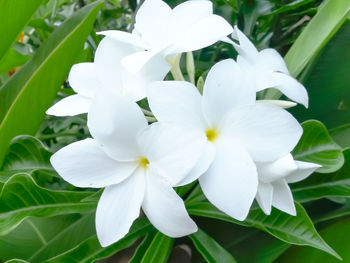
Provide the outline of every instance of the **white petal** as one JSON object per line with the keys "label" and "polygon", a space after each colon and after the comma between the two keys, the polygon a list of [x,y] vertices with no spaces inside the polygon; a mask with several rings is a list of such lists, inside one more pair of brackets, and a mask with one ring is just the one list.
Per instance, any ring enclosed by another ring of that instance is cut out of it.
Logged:
{"label": "white petal", "polygon": [[149,85],[148,92],[148,102],[153,113],[160,122],[171,122],[193,128],[203,132],[207,126],[204,119],[201,106],[201,96],[195,86],[188,82],[180,81],[164,81],[162,82],[155,82]]}
{"label": "white petal", "polygon": [[112,38],[115,40],[119,41],[132,45],[136,47],[142,48],[146,48],[146,44],[139,35],[126,32],[117,30],[109,30],[107,31],[103,31],[98,33],[98,34],[107,36],[108,37]]}
{"label": "white petal", "polygon": [[166,40],[166,30],[171,18],[171,8],[164,2],[160,0],[146,0],[142,5],[138,11],[135,18],[135,28],[141,35],[143,40],[153,47],[163,45]]}
{"label": "white petal", "polygon": [[61,149],[51,157],[51,163],[53,166],[63,179],[77,187],[88,187],[99,188],[118,183],[122,181],[126,178],[136,169],[136,165],[134,163],[126,162],[119,162],[111,159],[93,139],[86,139],[71,144]]}
{"label": "white petal", "polygon": [[[161,56],[160,53],[161,50],[158,50],[154,51],[141,51],[131,54],[130,55],[126,57],[121,61],[123,66],[130,72],[134,74],[135,74],[140,71],[143,67],[145,67],[146,63],[149,63],[151,59],[155,56]],[[163,64],[160,66],[164,66],[164,68],[160,68],[161,72],[162,71],[163,73],[164,69],[170,70],[170,65],[164,60]],[[164,59],[165,58],[161,57],[162,58]]]}
{"label": "white petal", "polygon": [[127,97],[107,91],[98,95],[92,104],[88,116],[88,126],[91,134],[97,142],[101,144],[110,156],[118,160],[136,160],[140,154],[138,146],[136,141],[137,135],[140,131],[147,127],[147,122],[141,110],[136,103],[135,103]]}
{"label": "white petal", "polygon": [[248,84],[240,68],[234,60],[230,59],[227,59],[215,64],[208,73],[203,90],[203,109],[208,121],[214,124],[218,124],[224,115],[233,108],[244,105],[254,104],[256,93],[253,85]]}
{"label": "white petal", "polygon": [[233,38],[239,41],[239,45],[237,44],[235,44],[233,45],[239,54],[240,55],[251,61],[253,61],[256,57],[258,54],[258,52],[254,45],[243,32],[239,30],[237,26],[235,26],[232,35]]}
{"label": "white petal", "polygon": [[150,171],[146,177],[146,188],[145,197],[142,206],[143,210],[152,224],[161,232],[166,235],[174,238],[188,235],[197,231],[197,227],[193,220],[189,216],[184,205],[183,200],[179,197],[166,180],[157,174],[155,174]]}
{"label": "white petal", "polygon": [[267,71],[271,71],[271,72],[275,71],[287,74],[289,75],[289,72],[286,65],[284,60],[280,54],[274,49],[269,48],[261,51],[259,53],[256,59],[256,63],[255,64],[259,70]]}
{"label": "white petal", "polygon": [[289,175],[291,173],[297,170],[297,166],[291,154],[289,154],[272,162],[261,163],[257,162],[256,164],[258,172],[259,180],[260,181],[262,181],[266,183],[270,183],[276,180],[278,180]]}
{"label": "white petal", "polygon": [[73,90],[79,94],[87,97],[92,98],[95,94],[100,88],[101,86],[95,64],[93,63],[80,63],[72,66],[68,78],[69,83]]}
{"label": "white petal", "polygon": [[213,161],[215,157],[216,149],[214,145],[210,142],[207,142],[203,151],[197,162],[197,163],[181,182],[180,182],[175,186],[182,186],[190,183],[194,181],[200,177],[204,172],[206,172]]}
{"label": "white petal", "polygon": [[298,169],[288,175],[286,178],[287,183],[294,183],[303,180],[313,173],[317,168],[321,167],[322,166],[314,163],[298,161],[295,161]]}
{"label": "white petal", "polygon": [[272,200],[273,196],[273,188],[271,184],[267,183],[259,182],[256,198],[257,201],[260,207],[266,215],[270,215],[271,211]]}
{"label": "white petal", "polygon": [[185,52],[194,51],[211,45],[220,40],[224,37],[230,34],[233,30],[230,24],[223,18],[219,16],[215,15],[211,15],[201,20],[188,29],[181,37],[176,43],[174,43],[169,53],[173,54]]}
{"label": "white petal", "polygon": [[220,210],[232,217],[241,221],[245,219],[248,214],[253,201],[256,195],[258,183],[257,173],[255,165],[247,152],[240,144],[227,141],[223,141],[218,144],[215,159],[207,171],[199,179],[200,184],[204,194],[210,202]]}
{"label": "white petal", "polygon": [[292,194],[290,189],[286,181],[282,179],[282,180],[277,181],[272,184],[274,189],[273,192],[273,196],[272,205],[278,209],[289,214],[294,216],[296,215],[296,211]]}
{"label": "white petal", "polygon": [[282,73],[274,72],[271,76],[276,83],[280,83],[273,87],[279,90],[285,95],[292,100],[302,104],[307,108],[308,106],[308,96],[307,92],[305,88],[302,84],[292,77],[288,75]]}
{"label": "white petal", "polygon": [[55,104],[46,111],[46,114],[50,115],[59,116],[72,116],[88,112],[89,109],[91,104],[91,99],[87,97],[82,96],[78,94],[74,95],[72,95],[62,99]]}
{"label": "white petal", "polygon": [[136,169],[135,173],[126,180],[119,184],[110,186],[105,189],[98,203],[96,214],[96,226],[97,236],[102,246],[105,247],[117,242],[127,234],[133,222],[139,215],[142,202],[144,197],[145,187],[145,183],[144,172]]}
{"label": "white petal", "polygon": [[184,178],[187,174],[195,165],[204,149],[207,140],[204,134],[199,134],[179,125],[158,122],[151,125],[146,129],[141,132],[138,138],[139,145],[142,150],[144,155],[148,158],[151,166],[161,171],[163,176],[173,185],[175,185]]}
{"label": "white petal", "polygon": [[295,118],[288,112],[274,105],[264,104],[261,103],[250,106],[242,106],[230,112],[226,117],[226,121],[222,136],[234,137],[242,142],[256,162],[266,162],[275,160],[284,156],[291,152],[300,138],[302,133],[302,128]]}

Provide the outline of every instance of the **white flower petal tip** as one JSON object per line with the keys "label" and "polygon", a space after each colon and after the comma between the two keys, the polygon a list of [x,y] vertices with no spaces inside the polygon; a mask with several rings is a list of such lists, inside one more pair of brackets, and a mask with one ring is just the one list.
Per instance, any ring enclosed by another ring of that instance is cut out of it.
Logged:
{"label": "white flower petal tip", "polygon": [[46,111],[47,116],[48,115],[59,116],[74,116],[80,114],[86,113],[89,111],[91,103],[91,99],[87,97],[86,97],[76,94],[77,95],[72,95],[62,99],[55,104]]}
{"label": "white flower petal tip", "polygon": [[267,183],[259,182],[258,188],[256,196],[256,199],[259,205],[262,210],[266,215],[270,215],[271,213],[272,204],[273,194],[273,186],[269,183]]}
{"label": "white flower petal tip", "polygon": [[308,162],[296,161],[295,161],[297,166],[297,170],[290,174],[286,177],[286,181],[289,183],[293,183],[298,182],[305,179],[309,176],[319,168],[322,167],[321,165],[313,163]]}
{"label": "white flower petal tip", "polygon": [[237,52],[248,59],[253,59],[258,55],[258,51],[255,47],[254,45],[242,31],[235,25],[233,31],[232,35],[231,35],[233,39],[237,40],[240,43],[238,44],[237,44],[233,42],[233,45]]}
{"label": "white flower petal tip", "polygon": [[297,106],[297,103],[289,101],[279,100],[257,100],[256,103],[266,103],[274,105],[282,108],[287,109]]}

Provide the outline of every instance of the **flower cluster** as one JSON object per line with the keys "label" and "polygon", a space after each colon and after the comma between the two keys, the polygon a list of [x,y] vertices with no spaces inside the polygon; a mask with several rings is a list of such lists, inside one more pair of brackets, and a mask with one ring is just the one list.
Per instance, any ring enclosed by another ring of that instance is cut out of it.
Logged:
{"label": "flower cluster", "polygon": [[[172,237],[181,237],[197,231],[197,226],[187,213],[183,200],[176,193],[172,187],[182,186],[198,180],[204,194],[211,203],[226,214],[238,220],[246,219],[255,198],[265,214],[270,214],[272,206],[292,215],[296,214],[292,195],[288,184],[302,180],[320,166],[312,163],[295,161],[290,153],[301,137],[302,127],[284,108],[295,104],[285,101],[256,100],[256,92],[269,88],[277,88],[292,100],[307,106],[308,100],[305,88],[291,76],[281,56],[274,49],[266,49],[259,52],[249,40],[237,27],[233,28],[221,17],[213,14],[211,1],[187,1],[172,9],[161,0],[146,0],[137,13],[133,32],[107,31],[100,33],[105,36],[98,46],[93,63],[81,63],[73,66],[69,75],[69,82],[76,94],[59,101],[46,112],[51,115],[66,116],[87,113],[88,125],[92,138],[73,143],[63,148],[51,157],[51,164],[65,180],[77,187],[105,188],[97,206],[96,217],[96,228],[98,237],[102,246],[107,246],[119,240],[127,234],[134,220],[139,216],[141,208],[152,224],[161,232]],[[232,44],[239,54],[237,60],[227,59],[219,62],[210,69],[205,81],[202,95],[195,85],[178,77],[175,70],[179,54],[196,50],[209,46],[218,41],[224,41]],[[151,113],[139,107],[136,102],[147,97],[151,111],[158,121],[150,125],[143,112]],[[162,81],[171,69],[174,73],[175,81]]]}

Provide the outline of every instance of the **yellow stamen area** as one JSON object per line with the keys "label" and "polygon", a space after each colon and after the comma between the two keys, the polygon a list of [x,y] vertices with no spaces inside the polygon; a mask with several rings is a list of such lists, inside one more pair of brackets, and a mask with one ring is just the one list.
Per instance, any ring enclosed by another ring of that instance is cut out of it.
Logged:
{"label": "yellow stamen area", "polygon": [[149,162],[147,158],[143,157],[141,157],[138,162],[141,168],[142,167],[143,169],[147,169],[148,167]]}
{"label": "yellow stamen area", "polygon": [[214,128],[209,128],[211,129],[207,129],[206,132],[207,139],[212,142],[215,141],[216,137],[217,139],[218,134],[217,130]]}

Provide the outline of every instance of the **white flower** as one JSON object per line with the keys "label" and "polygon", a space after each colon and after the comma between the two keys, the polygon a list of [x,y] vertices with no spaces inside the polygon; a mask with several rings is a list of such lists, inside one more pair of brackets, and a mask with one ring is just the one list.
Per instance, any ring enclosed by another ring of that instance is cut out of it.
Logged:
{"label": "white flower", "polygon": [[306,107],[308,107],[308,95],[304,86],[291,76],[283,59],[277,51],[271,48],[265,49],[259,52],[251,41],[235,26],[232,36],[234,39],[238,40],[239,44],[235,43],[227,38],[225,39],[232,44],[238,53],[237,62],[240,66],[248,71],[254,81],[255,79],[255,86],[257,92],[268,88],[274,88],[279,90],[289,98],[292,100],[302,104]]}
{"label": "white flower", "polygon": [[201,156],[197,164],[189,174],[180,184],[186,184],[196,179],[203,174],[199,179],[200,184],[205,195],[218,209],[239,220],[245,220],[256,194],[258,183],[256,167],[254,161],[266,162],[274,160],[287,154],[294,148],[302,133],[302,128],[294,118],[286,111],[276,106],[268,104],[255,104],[255,91],[243,77],[241,70],[234,60],[228,59],[215,64],[207,75],[202,97],[195,86],[187,82],[169,81],[152,83],[149,87],[148,94],[149,103],[153,113],[160,122],[172,122],[186,127],[186,133],[196,133],[198,138],[202,139],[203,145],[196,150],[201,152]]}
{"label": "white flower", "polygon": [[111,91],[131,97],[132,100],[137,101],[146,97],[146,87],[148,83],[157,80],[162,80],[168,72],[170,68],[167,62],[160,56],[155,56],[145,65],[141,71],[133,73],[125,69],[121,64],[122,59],[127,56],[141,50],[141,49],[108,37],[105,37],[100,43],[96,51],[94,63],[82,63],[74,65],[70,72],[68,80],[72,88],[77,94],[63,99],[47,110],[46,114],[60,116],[71,116],[88,112],[92,101],[95,96],[107,89]]}
{"label": "white flower", "polygon": [[201,143],[196,134],[184,133],[182,127],[157,123],[149,126],[143,114],[137,104],[124,97],[111,93],[98,96],[92,105],[88,117],[88,126],[94,139],[88,139],[71,144],[63,148],[53,155],[51,159],[52,165],[65,180],[78,187],[90,187],[99,188],[106,187],[98,203],[96,214],[96,225],[97,235],[102,246],[107,246],[121,239],[128,232],[133,221],[139,216],[140,206],[153,225],[161,232],[172,237],[178,237],[190,234],[197,230],[196,225],[188,215],[182,200],[171,187],[178,183],[194,165],[200,155],[192,150],[197,149]]}
{"label": "white flower", "polygon": [[291,154],[287,155],[274,161],[265,163],[256,163],[258,172],[259,182],[256,198],[259,205],[266,215],[270,215],[272,206],[291,215],[296,215],[296,211],[291,191],[288,185],[290,183],[298,182],[304,179],[314,172],[318,168],[322,166],[313,163],[298,161],[294,160]]}
{"label": "white flower", "polygon": [[134,45],[144,48],[145,51],[134,54],[129,56],[123,60],[124,65],[131,70],[138,71],[143,65],[147,61],[156,54],[161,54],[165,57],[171,55],[175,55],[179,53],[197,50],[211,45],[232,33],[233,29],[229,23],[222,17],[213,14],[213,7],[211,1],[204,0],[200,1],[188,1],[181,4],[172,9],[164,2],[160,0],[146,0],[136,14],[135,22],[135,26],[132,34],[120,31],[105,31],[100,33]]}

